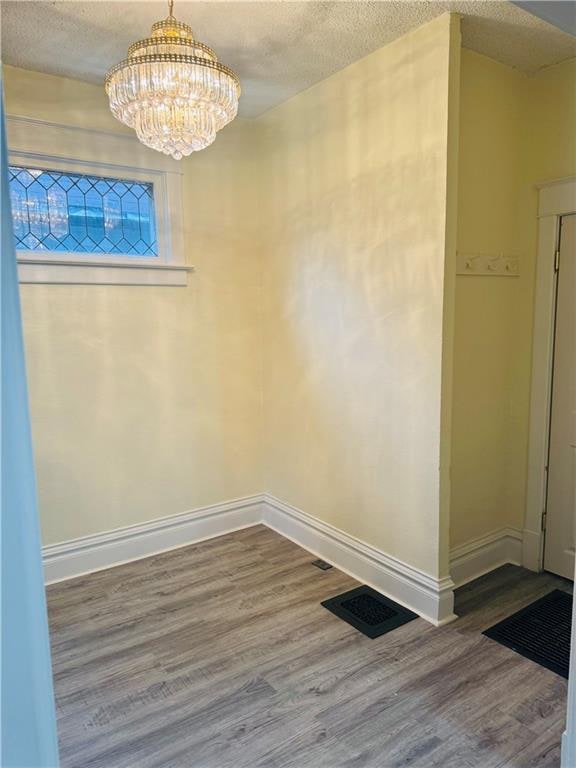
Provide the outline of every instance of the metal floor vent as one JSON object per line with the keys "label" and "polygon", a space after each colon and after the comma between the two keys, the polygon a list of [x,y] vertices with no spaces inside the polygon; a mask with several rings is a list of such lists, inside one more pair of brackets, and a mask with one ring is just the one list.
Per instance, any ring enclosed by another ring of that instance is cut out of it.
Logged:
{"label": "metal floor vent", "polygon": [[417,615],[367,586],[362,586],[322,602],[322,606],[326,608],[334,614],[345,621],[368,637],[376,638],[392,630],[417,618]]}
{"label": "metal floor vent", "polygon": [[568,679],[572,609],[572,596],[561,590],[555,590],[487,630],[483,634],[548,669]]}
{"label": "metal floor vent", "polygon": [[321,559],[319,559],[312,561],[312,565],[324,571],[331,569],[333,566],[329,563]]}

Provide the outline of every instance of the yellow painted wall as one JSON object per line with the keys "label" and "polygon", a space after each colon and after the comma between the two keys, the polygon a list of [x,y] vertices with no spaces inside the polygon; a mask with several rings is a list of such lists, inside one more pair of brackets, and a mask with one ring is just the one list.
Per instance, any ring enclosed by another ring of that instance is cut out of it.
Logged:
{"label": "yellow painted wall", "polygon": [[522,423],[512,418],[513,400],[521,394],[522,382],[516,371],[517,317],[522,296],[522,284],[532,281],[525,255],[530,245],[530,233],[524,225],[527,188],[524,160],[526,153],[525,139],[522,135],[525,76],[486,57],[464,49],[461,62],[458,251],[465,253],[522,253],[521,278],[457,277],[454,363],[451,540],[457,544],[506,525],[521,527],[523,510],[519,493],[512,508],[506,495],[512,465],[525,466],[525,449],[522,445]]}
{"label": "yellow painted wall", "polygon": [[532,128],[530,135],[530,166],[532,176],[538,181],[550,180],[576,174],[576,58],[543,70],[530,80],[530,88],[527,109],[528,120]]}
{"label": "yellow painted wall", "polygon": [[[447,148],[450,32],[446,16],[387,46],[254,121],[237,121],[220,134],[214,146],[184,162],[186,259],[199,267],[186,288],[23,286],[22,292],[44,541],[50,543],[115,528],[266,490],[318,517],[434,575],[446,573],[448,506],[452,546],[506,525],[522,528],[525,496],[536,218],[535,182],[576,173],[575,61],[561,64],[530,78],[472,51],[462,50],[457,246],[461,251],[513,252],[521,256],[521,278],[457,278],[456,285],[453,399],[449,397],[451,289],[441,264],[450,265],[450,222],[456,203],[445,204],[447,169],[454,166],[454,134]],[[6,67],[6,99],[8,112],[80,126],[119,131],[99,87]],[[452,483],[439,504],[439,448],[444,478],[450,463],[450,442],[440,438],[440,389],[453,407],[441,415],[444,438],[452,415]],[[264,385],[266,430],[262,412]]]}
{"label": "yellow painted wall", "polygon": [[265,486],[273,495],[435,576],[447,570],[447,551],[441,564],[440,488],[439,484],[444,271],[447,230],[446,208],[449,65],[451,42],[459,54],[458,20],[445,15],[409,34],[288,101],[262,117],[266,142],[267,194],[271,207],[265,241]]}
{"label": "yellow painted wall", "polygon": [[[452,307],[444,299],[447,242],[455,235],[446,213],[447,178],[455,169],[454,139],[448,149],[448,93],[459,72],[459,24],[446,15],[344,70],[254,122],[235,121],[210,149],[184,162],[187,261],[198,266],[187,289],[81,286],[23,286],[22,291],[44,542],[50,543],[143,521],[266,489],[308,512],[434,575],[447,573],[449,487],[440,483],[440,435],[449,428],[450,409],[441,410],[442,376],[450,384],[450,333],[443,335],[451,321]],[[6,68],[7,112],[79,126],[124,131],[111,117],[102,89],[75,81]],[[263,384],[267,386],[264,461],[261,452]],[[442,473],[448,477],[449,444],[444,442]]]}
{"label": "yellow painted wall", "polygon": [[533,308],[537,230],[537,182],[576,174],[576,62],[566,62],[529,77],[477,53],[463,49],[461,68],[458,233],[458,251],[465,253],[506,253],[520,256],[520,278],[457,277],[454,360],[451,527],[451,544],[457,545],[505,526],[523,528],[525,504],[528,440]]}
{"label": "yellow painted wall", "polygon": [[[197,266],[187,288],[98,286],[23,285],[21,292],[44,544],[48,544],[145,521],[262,491],[260,445],[262,384],[261,371],[261,265],[254,216],[256,185],[252,168],[254,154],[252,125],[240,120],[222,132],[213,147],[184,161],[183,186],[187,262]],[[101,87],[7,67],[4,73],[7,111],[66,124],[119,131],[123,128],[111,117]]]}

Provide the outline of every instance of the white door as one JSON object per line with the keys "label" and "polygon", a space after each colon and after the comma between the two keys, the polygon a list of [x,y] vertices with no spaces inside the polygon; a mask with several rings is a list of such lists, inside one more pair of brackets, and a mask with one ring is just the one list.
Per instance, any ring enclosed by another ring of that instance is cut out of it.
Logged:
{"label": "white door", "polygon": [[575,512],[574,508],[576,463],[576,214],[561,217],[559,269],[558,273],[550,429],[544,563],[545,569],[572,580],[575,570]]}

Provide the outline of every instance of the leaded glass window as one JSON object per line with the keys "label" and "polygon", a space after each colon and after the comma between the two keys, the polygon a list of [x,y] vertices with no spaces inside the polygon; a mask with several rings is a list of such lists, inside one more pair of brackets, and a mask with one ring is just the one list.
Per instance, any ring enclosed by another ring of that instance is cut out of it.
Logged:
{"label": "leaded glass window", "polygon": [[107,254],[145,257],[158,256],[153,183],[15,166],[9,166],[9,180],[16,247],[21,250]]}

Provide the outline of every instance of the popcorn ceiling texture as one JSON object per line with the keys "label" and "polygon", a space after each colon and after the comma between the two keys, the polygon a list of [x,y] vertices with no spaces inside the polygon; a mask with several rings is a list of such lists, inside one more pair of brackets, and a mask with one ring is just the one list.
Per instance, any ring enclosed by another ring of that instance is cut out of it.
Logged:
{"label": "popcorn ceiling texture", "polygon": [[[465,2],[375,2],[358,0],[351,2],[177,2],[175,12],[178,18],[191,24],[198,39],[214,47],[222,62],[235,69],[243,85],[240,114],[246,117],[255,117],[413,29],[448,11],[463,14],[462,33],[464,46],[529,74],[547,66],[576,56],[576,38],[508,2],[469,1]],[[151,24],[167,14],[165,2],[106,2],[2,2],[2,58],[5,63],[26,69],[99,83],[110,66],[125,57],[128,45],[138,38],[147,36]]]}

